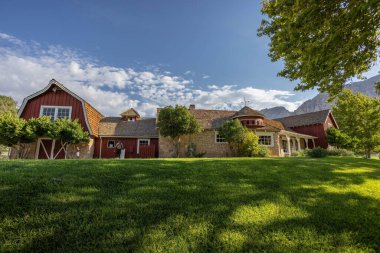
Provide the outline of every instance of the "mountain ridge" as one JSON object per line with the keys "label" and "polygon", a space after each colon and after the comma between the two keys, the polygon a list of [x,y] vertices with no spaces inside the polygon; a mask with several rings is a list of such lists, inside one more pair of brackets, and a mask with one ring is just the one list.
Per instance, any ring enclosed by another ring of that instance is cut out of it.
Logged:
{"label": "mountain ridge", "polygon": [[[288,110],[282,106],[278,106],[271,108],[266,108],[259,111],[265,116],[272,119],[285,117],[289,116],[324,110],[329,109],[333,106],[333,102],[331,103],[327,101],[329,97],[327,93],[320,93],[311,99],[307,100],[303,103],[293,112]],[[355,92],[360,92],[366,95],[373,97],[380,97],[376,92],[375,84],[380,81],[380,74],[367,79],[357,82],[353,82],[347,85],[346,88]]]}

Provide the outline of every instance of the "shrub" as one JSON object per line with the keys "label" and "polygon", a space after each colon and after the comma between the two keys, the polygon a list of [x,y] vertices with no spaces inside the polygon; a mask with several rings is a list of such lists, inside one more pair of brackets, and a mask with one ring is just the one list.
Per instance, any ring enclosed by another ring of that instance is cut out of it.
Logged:
{"label": "shrub", "polygon": [[322,148],[318,147],[316,148],[310,149],[308,152],[308,156],[315,158],[319,158],[326,157],[328,154],[327,150],[326,150]]}
{"label": "shrub", "polygon": [[309,149],[303,149],[305,150],[300,150],[292,152],[291,155],[291,156],[298,157],[304,157],[309,155],[308,152],[309,154]]}
{"label": "shrub", "polygon": [[270,152],[269,149],[268,149],[264,147],[259,147],[253,154],[253,156],[258,157],[268,157]]}
{"label": "shrub", "polygon": [[239,146],[238,152],[239,156],[243,156],[250,157],[255,156],[260,149],[259,145],[258,144],[258,136],[250,130],[245,128],[244,127],[244,131],[243,131],[241,136],[242,138],[241,144]]}
{"label": "shrub", "polygon": [[348,150],[344,149],[330,149],[328,150],[327,151],[328,155],[331,156],[353,156],[355,155],[353,151]]}

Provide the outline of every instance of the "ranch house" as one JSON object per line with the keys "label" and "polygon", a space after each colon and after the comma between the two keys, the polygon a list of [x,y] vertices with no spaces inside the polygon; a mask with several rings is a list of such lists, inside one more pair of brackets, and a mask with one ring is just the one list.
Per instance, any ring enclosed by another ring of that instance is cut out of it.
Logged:
{"label": "ranch house", "polygon": [[[143,118],[133,107],[121,113],[119,117],[106,117],[98,111],[86,101],[53,78],[45,88],[25,98],[18,112],[18,116],[25,119],[36,118],[42,116],[50,116],[52,121],[59,118],[78,119],[83,129],[89,133],[90,137],[89,143],[69,146],[68,158],[74,158],[79,150],[79,158],[141,158],[174,157],[174,146],[171,140],[160,135],[156,118]],[[332,114],[329,110],[299,115],[273,120],[267,118],[257,111],[247,106],[238,111],[197,109],[194,105],[190,105],[189,111],[199,122],[204,130],[198,134],[183,137],[180,149],[180,155],[185,157],[189,144],[195,144],[197,152],[205,153],[205,157],[222,157],[231,155],[227,143],[218,133],[218,129],[226,120],[237,119],[245,126],[255,132],[259,139],[259,144],[268,148],[272,156],[279,157],[290,156],[293,152],[307,148],[320,147],[327,148],[326,130],[330,127],[338,127]],[[28,145],[27,159],[61,159],[65,157],[61,144],[48,138],[39,138],[36,142]],[[156,109],[158,114],[160,109]]]}

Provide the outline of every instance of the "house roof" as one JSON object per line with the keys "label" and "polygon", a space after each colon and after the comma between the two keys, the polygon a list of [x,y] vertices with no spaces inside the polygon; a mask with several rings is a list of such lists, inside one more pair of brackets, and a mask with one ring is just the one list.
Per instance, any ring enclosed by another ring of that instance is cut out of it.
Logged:
{"label": "house roof", "polygon": [[99,126],[99,136],[116,136],[120,137],[151,138],[158,138],[158,130],[156,124],[156,118],[143,118],[137,121],[127,121],[123,120],[119,117],[105,117],[100,121]]}
{"label": "house roof", "polygon": [[[204,129],[216,129],[220,127],[225,121],[230,120],[235,117],[238,112],[237,111],[221,110],[217,110],[195,109],[191,109],[190,112],[199,122]],[[256,130],[269,131],[275,131],[286,130],[282,123],[277,121],[264,118],[264,126],[256,128]],[[255,110],[245,110],[250,113]],[[246,114],[243,116],[247,116]]]}
{"label": "house roof", "polygon": [[126,117],[140,117],[140,114],[133,108],[132,108],[128,109],[128,110],[121,113],[120,115],[123,117],[123,116]]}
{"label": "house roof", "polygon": [[242,117],[245,116],[260,117],[264,118],[264,115],[253,109],[247,106],[244,106],[243,108],[235,113],[232,118]]}
{"label": "house roof", "polygon": [[97,136],[98,134],[97,128],[99,119],[105,117],[86,101],[73,92],[67,88],[61,83],[55,80],[56,79],[51,79],[47,86],[41,90],[37,92],[32,94],[24,99],[20,108],[18,112],[18,116],[20,117],[28,101],[44,93],[54,86],[55,86],[66,92],[74,97],[79,100],[82,104],[82,108],[84,113],[85,121],[88,131],[89,129],[89,134],[92,135]]}
{"label": "house roof", "polygon": [[331,112],[330,110],[324,110],[320,111],[302,114],[275,119],[275,121],[278,121],[282,122],[285,126],[289,128],[303,126],[320,124],[324,124],[327,118]]}
{"label": "house roof", "polygon": [[201,126],[205,129],[215,129],[220,127],[223,123],[231,118],[236,112],[237,111],[220,110],[216,110],[196,109],[191,109],[190,112],[199,122]]}

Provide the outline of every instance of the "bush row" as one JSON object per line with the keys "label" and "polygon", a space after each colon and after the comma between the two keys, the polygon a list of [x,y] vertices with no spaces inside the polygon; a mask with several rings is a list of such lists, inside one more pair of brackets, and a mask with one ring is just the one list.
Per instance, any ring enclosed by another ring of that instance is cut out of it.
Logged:
{"label": "bush row", "polygon": [[353,151],[348,150],[344,149],[325,149],[318,147],[316,148],[311,149],[307,149],[300,151],[296,151],[292,153],[292,156],[296,156],[303,157],[307,156],[315,158],[319,158],[329,156],[353,156],[355,155]]}

